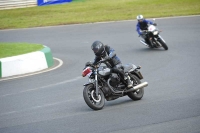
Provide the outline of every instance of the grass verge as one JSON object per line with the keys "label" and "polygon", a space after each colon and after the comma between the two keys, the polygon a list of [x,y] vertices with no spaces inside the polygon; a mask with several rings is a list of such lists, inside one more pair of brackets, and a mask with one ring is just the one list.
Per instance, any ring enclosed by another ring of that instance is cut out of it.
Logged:
{"label": "grass verge", "polygon": [[0,43],[0,58],[2,58],[14,56],[28,53],[41,50],[45,47],[43,45],[37,44],[21,43]]}
{"label": "grass verge", "polygon": [[0,10],[0,29],[22,28],[35,27],[45,26],[60,25],[74,24],[83,23],[94,22],[109,21],[126,20],[135,19],[138,14],[143,14],[146,18],[153,17],[165,17],[172,16],[195,15],[200,15],[200,0],[164,0],[166,1],[158,0],[75,0],[71,3],[45,6],[35,7],[18,9],[4,10]]}

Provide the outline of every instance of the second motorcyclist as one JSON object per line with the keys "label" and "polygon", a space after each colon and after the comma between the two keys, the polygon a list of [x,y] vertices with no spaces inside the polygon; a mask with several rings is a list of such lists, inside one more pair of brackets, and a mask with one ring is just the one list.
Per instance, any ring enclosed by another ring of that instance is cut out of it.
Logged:
{"label": "second motorcyclist", "polygon": [[153,21],[148,20],[143,17],[143,15],[139,15],[135,18],[137,18],[138,22],[136,26],[136,31],[138,32],[139,36],[140,36],[144,39],[145,43],[149,44],[151,47],[151,43],[149,43],[149,41],[146,35],[147,34],[144,34],[143,30],[147,30],[148,24],[154,24],[155,26],[158,24],[151,22]]}

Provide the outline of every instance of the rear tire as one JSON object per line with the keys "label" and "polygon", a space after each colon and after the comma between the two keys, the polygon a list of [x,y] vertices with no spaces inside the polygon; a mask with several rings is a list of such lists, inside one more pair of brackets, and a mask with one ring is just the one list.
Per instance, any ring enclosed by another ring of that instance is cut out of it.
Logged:
{"label": "rear tire", "polygon": [[[131,92],[129,92],[127,93],[128,97],[132,99],[133,100],[139,100],[143,97],[144,93],[144,88],[142,88],[135,91]],[[130,77],[133,82],[135,86],[141,83],[141,82],[138,77],[132,74],[130,74]]]}
{"label": "rear tire", "polygon": [[101,89],[99,89],[99,94],[97,99],[96,94],[96,89],[93,84],[90,84],[86,86],[85,87],[83,91],[83,96],[86,103],[91,109],[96,110],[101,110],[104,106],[105,102],[105,98],[103,93]]}

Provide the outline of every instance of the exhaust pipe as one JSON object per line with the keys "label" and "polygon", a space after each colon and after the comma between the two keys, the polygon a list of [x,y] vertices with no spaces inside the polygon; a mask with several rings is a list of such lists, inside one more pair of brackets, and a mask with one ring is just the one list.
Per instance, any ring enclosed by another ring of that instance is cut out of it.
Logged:
{"label": "exhaust pipe", "polygon": [[139,41],[145,45],[146,46],[150,46],[142,40]]}
{"label": "exhaust pipe", "polygon": [[148,86],[148,82],[144,82],[142,83],[141,83],[136,86],[135,86],[132,88],[124,92],[131,92],[142,88]]}

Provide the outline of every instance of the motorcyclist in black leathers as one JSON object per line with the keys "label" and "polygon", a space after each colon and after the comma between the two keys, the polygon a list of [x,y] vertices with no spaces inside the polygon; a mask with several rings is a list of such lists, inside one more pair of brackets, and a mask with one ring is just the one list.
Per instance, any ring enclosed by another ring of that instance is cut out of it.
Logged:
{"label": "motorcyclist in black leathers", "polygon": [[110,46],[106,45],[103,44],[103,43],[99,41],[94,41],[91,47],[91,48],[96,56],[93,63],[95,65],[98,61],[103,60],[101,59],[108,60],[104,63],[110,68],[111,68],[111,73],[115,73],[119,74],[122,81],[126,83],[128,88],[132,88],[133,86],[132,82],[130,80],[130,76],[129,78],[128,74],[125,74],[123,69],[122,64],[120,60],[116,55],[114,52],[114,48],[113,50]]}

